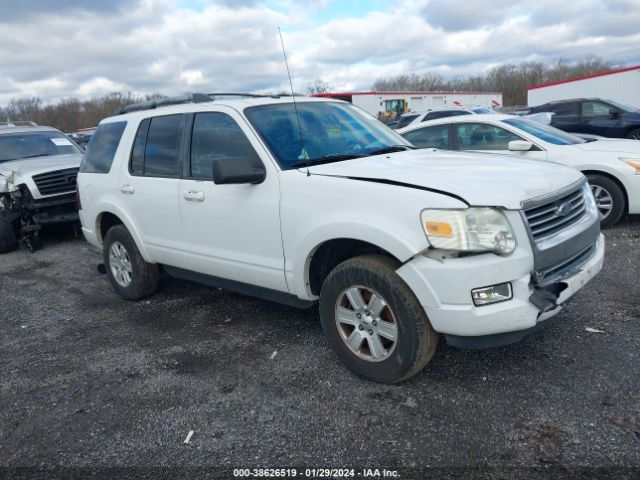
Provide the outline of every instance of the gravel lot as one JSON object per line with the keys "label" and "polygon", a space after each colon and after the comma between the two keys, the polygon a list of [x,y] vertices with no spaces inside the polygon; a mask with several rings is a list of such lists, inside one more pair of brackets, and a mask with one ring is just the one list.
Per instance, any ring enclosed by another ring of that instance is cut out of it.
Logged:
{"label": "gravel lot", "polygon": [[[67,229],[50,231],[42,249],[34,254],[22,250],[0,257],[0,468],[0,479],[15,467],[141,467],[137,473],[183,472],[203,466],[212,478],[232,478],[232,468],[275,467],[401,468],[401,478],[441,478],[463,474],[509,478],[543,477],[574,478],[640,478],[640,216],[633,216],[605,232],[608,243],[604,271],[574,298],[568,309],[520,344],[491,350],[457,350],[443,343],[430,365],[414,379],[398,386],[379,385],[355,377],[338,362],[324,340],[316,309],[302,311],[162,276],[159,293],[148,300],[133,303],[119,299],[96,267],[101,260],[100,253]],[[194,431],[189,444],[182,443],[190,430]],[[150,470],[146,467],[166,467],[171,470]],[[605,333],[589,333],[587,326]]]}

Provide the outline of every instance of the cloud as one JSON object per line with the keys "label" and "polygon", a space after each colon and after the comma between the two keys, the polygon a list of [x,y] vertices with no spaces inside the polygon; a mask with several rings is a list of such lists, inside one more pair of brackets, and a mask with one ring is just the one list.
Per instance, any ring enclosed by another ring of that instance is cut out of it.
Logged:
{"label": "cloud", "polygon": [[433,71],[449,77],[477,73],[497,64],[529,60],[548,61],[561,57],[571,60],[593,53],[618,63],[639,64],[640,0],[626,0],[570,2],[509,0],[486,0],[481,6],[460,0],[400,0],[391,8],[387,2],[316,0],[307,3],[291,0],[116,0],[107,2],[24,0],[4,3],[0,24],[3,34],[3,47],[0,51],[0,105],[20,96],[38,96],[51,101],[66,97],[89,97],[116,90],[174,95],[189,91],[244,91],[267,92],[289,90],[277,29],[281,25],[295,89],[301,92],[318,77],[337,90],[369,90],[376,78],[404,73]]}

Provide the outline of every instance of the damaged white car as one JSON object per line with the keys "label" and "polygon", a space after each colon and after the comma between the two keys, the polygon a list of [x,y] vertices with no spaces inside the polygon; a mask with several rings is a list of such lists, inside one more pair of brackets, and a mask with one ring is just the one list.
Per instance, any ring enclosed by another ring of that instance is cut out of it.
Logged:
{"label": "damaged white car", "polygon": [[72,222],[79,220],[75,209],[76,193],[76,178],[82,156],[80,148],[61,132],[53,128],[38,126],[30,122],[20,125],[16,123],[0,124],[0,253],[5,253],[16,249],[20,243],[33,252],[38,246],[39,232],[43,225]]}

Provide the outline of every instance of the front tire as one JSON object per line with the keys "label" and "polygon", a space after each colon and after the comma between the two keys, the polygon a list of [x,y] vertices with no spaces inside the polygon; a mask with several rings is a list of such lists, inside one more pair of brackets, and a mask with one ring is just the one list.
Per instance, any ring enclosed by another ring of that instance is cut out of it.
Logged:
{"label": "front tire", "polygon": [[124,225],[116,225],[108,230],[103,243],[103,257],[107,275],[113,287],[119,295],[128,300],[138,300],[152,295],[157,289],[159,274],[159,270],[157,265],[145,261],[130,234]]}
{"label": "front tire", "polygon": [[433,329],[421,305],[411,290],[395,271],[397,266],[391,258],[375,255],[366,255],[347,260],[337,266],[326,278],[320,296],[320,315],[323,328],[330,344],[341,361],[356,374],[381,383],[396,383],[412,377],[426,366],[435,352],[439,336]]}
{"label": "front tire", "polygon": [[0,219],[0,254],[11,252],[17,248],[17,237],[15,228],[13,224],[3,219]]}
{"label": "front tire", "polygon": [[595,198],[600,218],[600,224],[602,228],[606,228],[614,224],[621,218],[624,213],[626,206],[624,193],[619,185],[611,179],[602,175],[592,174],[587,176],[588,181]]}

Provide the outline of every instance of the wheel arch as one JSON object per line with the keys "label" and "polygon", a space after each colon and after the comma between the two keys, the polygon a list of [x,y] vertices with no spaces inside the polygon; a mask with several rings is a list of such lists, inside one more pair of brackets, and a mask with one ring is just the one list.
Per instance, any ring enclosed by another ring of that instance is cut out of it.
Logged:
{"label": "wheel arch", "polygon": [[116,208],[105,209],[96,216],[95,232],[98,242],[102,245],[108,229],[116,225],[124,225],[130,234],[145,261],[152,263],[154,261],[150,258],[139,233],[130,219],[125,213]]}
{"label": "wheel arch", "polygon": [[627,190],[624,184],[614,175],[610,173],[600,170],[586,169],[580,171],[586,176],[593,175],[597,175],[602,176],[609,179],[617,184],[621,190],[623,194],[625,203],[623,211],[623,214],[628,212],[629,206],[629,200]]}
{"label": "wheel arch", "polygon": [[325,241],[317,246],[311,254],[306,273],[308,288],[313,295],[318,296],[325,279],[336,266],[344,261],[357,256],[368,254],[378,254],[390,258],[396,262],[398,268],[402,262],[388,251],[372,243],[362,240],[351,238],[335,238]]}

